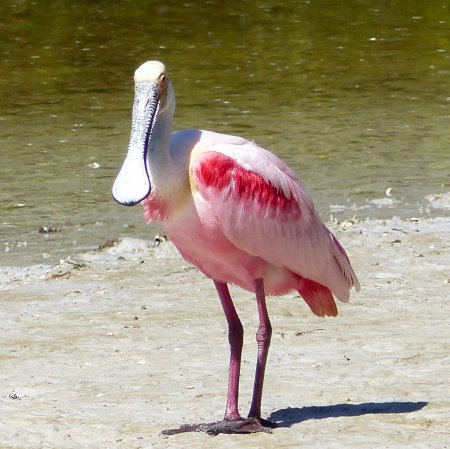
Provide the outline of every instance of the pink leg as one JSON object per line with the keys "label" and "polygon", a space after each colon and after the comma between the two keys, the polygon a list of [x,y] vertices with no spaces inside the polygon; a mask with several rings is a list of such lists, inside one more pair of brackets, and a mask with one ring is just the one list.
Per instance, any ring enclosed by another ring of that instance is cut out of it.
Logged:
{"label": "pink leg", "polygon": [[233,303],[226,283],[214,281],[228,324],[228,336],[231,350],[230,355],[228,390],[226,409],[223,421],[201,424],[184,425],[177,429],[171,429],[161,432],[165,435],[173,435],[178,433],[203,431],[215,436],[220,433],[233,434],[268,432],[277,425],[261,418],[261,400],[265,368],[271,335],[271,326],[266,307],[263,281],[260,279],[255,281],[257,303],[260,325],[257,334],[258,354],[253,397],[248,419],[243,419],[240,415],[238,409],[239,382],[243,339],[243,328]]}
{"label": "pink leg", "polygon": [[238,410],[239,380],[240,374],[241,358],[243,342],[243,328],[229,292],[227,284],[218,281],[214,281],[226,318],[228,325],[228,337],[230,345],[230,359],[229,370],[228,391],[226,409],[224,419],[234,421],[242,420]]}
{"label": "pink leg", "polygon": [[[264,378],[267,359],[272,333],[272,329],[266,305],[263,279],[256,279],[255,284],[257,306],[260,324],[256,336],[257,344],[258,348],[256,369],[254,385],[252,401],[249,413],[249,417],[261,419],[261,404]],[[267,421],[261,420],[262,421],[269,424]]]}

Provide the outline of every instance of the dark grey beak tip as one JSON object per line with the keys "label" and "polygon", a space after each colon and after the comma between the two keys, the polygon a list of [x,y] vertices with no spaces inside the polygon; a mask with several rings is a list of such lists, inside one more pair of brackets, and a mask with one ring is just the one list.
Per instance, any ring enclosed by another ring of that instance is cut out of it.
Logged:
{"label": "dark grey beak tip", "polygon": [[112,194],[113,199],[119,204],[125,206],[129,207],[134,206],[142,201],[144,198],[140,200],[136,201],[134,200],[128,200],[122,201],[118,199]]}
{"label": "dark grey beak tip", "polygon": [[117,203],[124,206],[129,207],[135,206],[135,205],[139,203],[137,202],[120,202],[116,200]]}

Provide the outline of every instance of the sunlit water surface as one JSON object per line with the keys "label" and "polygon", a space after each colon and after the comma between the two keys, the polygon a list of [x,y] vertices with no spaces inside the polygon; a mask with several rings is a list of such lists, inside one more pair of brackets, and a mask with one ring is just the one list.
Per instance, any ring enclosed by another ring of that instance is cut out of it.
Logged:
{"label": "sunlit water surface", "polygon": [[[450,90],[450,8],[445,1],[414,2],[348,1],[244,1],[240,2],[202,1],[116,1],[3,1],[0,7],[0,265],[27,265],[39,262],[53,263],[124,235],[151,238],[159,229],[143,224],[141,207],[123,208],[112,200],[110,190],[128,145],[133,88],[132,75],[135,68],[147,59],[162,59],[170,70],[177,94],[175,129],[194,127],[241,135],[277,153],[291,165],[309,189],[323,218],[329,221],[331,215],[338,219],[400,216],[406,218],[448,214],[448,209],[433,209],[426,195],[449,192]],[[40,227],[57,227],[58,233],[41,234]]]}

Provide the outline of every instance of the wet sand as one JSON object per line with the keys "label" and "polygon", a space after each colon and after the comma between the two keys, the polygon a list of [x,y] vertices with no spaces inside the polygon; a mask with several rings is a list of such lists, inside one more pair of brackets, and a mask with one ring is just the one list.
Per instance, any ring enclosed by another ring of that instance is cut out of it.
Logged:
{"label": "wet sand", "polygon": [[[0,448],[260,448],[381,448],[446,448],[450,446],[450,300],[450,262],[449,239],[450,217],[413,221],[392,220],[334,224],[333,229],[349,253],[362,285],[362,293],[352,295],[350,304],[339,304],[339,317],[325,320],[314,316],[296,295],[268,299],[274,332],[263,398],[263,413],[280,424],[271,434],[209,436],[200,432],[164,437],[159,432],[185,424],[221,419],[225,405],[228,353],[225,321],[212,282],[181,260],[170,244],[128,239],[101,251],[77,256],[54,267],[1,268],[0,279],[2,342],[0,352]],[[241,382],[241,407],[244,414],[249,405],[256,352],[254,337],[257,326],[255,303],[250,294],[233,287],[232,291],[246,331]]]}

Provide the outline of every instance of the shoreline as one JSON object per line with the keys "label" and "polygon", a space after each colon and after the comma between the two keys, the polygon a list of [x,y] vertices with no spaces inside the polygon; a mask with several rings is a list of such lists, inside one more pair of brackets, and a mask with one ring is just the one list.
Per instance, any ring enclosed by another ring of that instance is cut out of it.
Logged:
{"label": "shoreline", "polygon": [[[225,406],[228,354],[225,320],[212,282],[180,258],[170,243],[126,238],[114,246],[75,257],[54,266],[0,267],[1,320],[3,329],[0,383],[0,442],[2,448],[97,448],[209,447],[216,445],[226,448],[274,446],[278,448],[311,447],[380,447],[380,440],[386,447],[449,447],[450,397],[446,394],[450,369],[449,345],[450,283],[449,216],[428,219],[348,221],[330,227],[346,249],[362,285],[361,294],[352,293],[349,305],[338,303],[339,317],[332,319],[315,318],[297,294],[267,299],[274,332],[269,357],[262,412],[282,425],[272,433],[244,436],[191,434],[162,437],[159,432],[182,424],[221,420]],[[250,399],[256,350],[254,339],[258,319],[252,295],[237,288],[230,289],[246,330],[241,381],[241,410],[244,414]]]}

